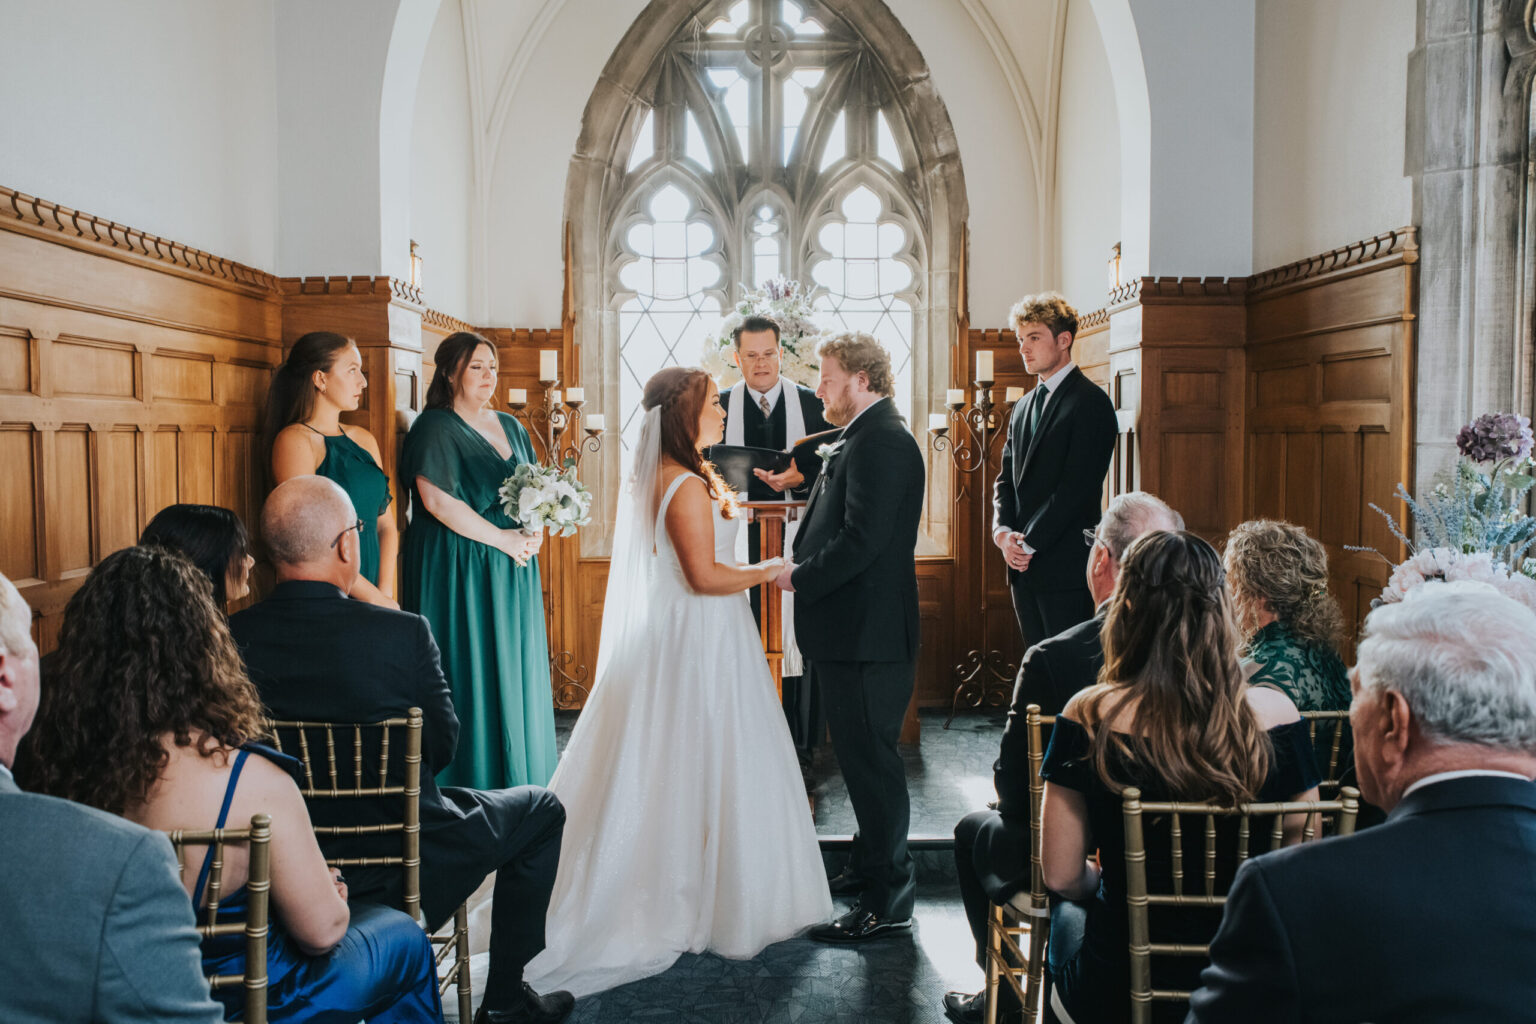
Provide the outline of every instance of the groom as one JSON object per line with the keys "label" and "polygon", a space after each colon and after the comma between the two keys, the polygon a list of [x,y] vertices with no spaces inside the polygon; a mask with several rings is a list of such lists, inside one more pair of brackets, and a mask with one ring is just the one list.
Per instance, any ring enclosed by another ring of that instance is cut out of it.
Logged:
{"label": "groom", "polygon": [[821,364],[818,390],[828,422],[844,427],[841,439],[817,449],[826,464],[813,491],[789,561],[776,583],[796,595],[794,618],[799,643],[824,700],[832,740],[858,822],[848,874],[857,881],[858,900],[847,914],[811,930],[811,937],[827,942],[857,942],[909,928],[915,900],[915,873],[908,847],[909,801],[898,743],[904,714],[913,690],[919,629],[915,549],[925,485],[922,455],[891,399],[894,389],[889,355],[870,334],[840,333],[817,346]]}

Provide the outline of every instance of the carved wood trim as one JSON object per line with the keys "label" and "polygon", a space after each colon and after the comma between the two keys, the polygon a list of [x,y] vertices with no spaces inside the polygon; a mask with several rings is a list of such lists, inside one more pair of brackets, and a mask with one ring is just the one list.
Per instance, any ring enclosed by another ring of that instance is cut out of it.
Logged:
{"label": "carved wood trim", "polygon": [[424,308],[422,315],[423,325],[443,331],[449,334],[459,332],[474,332],[479,330],[474,325],[431,308]]}
{"label": "carved wood trim", "polygon": [[1416,263],[1419,258],[1416,226],[1407,226],[1253,275],[1247,279],[1249,293],[1260,293],[1322,277],[1341,271],[1395,258],[1402,263]]}
{"label": "carved wood trim", "polygon": [[275,291],[278,279],[272,275],[192,247],[11,189],[0,186],[0,227],[22,226],[57,234],[70,243],[84,243],[101,254],[133,257],[157,262],[181,272],[189,272],[264,292]]}

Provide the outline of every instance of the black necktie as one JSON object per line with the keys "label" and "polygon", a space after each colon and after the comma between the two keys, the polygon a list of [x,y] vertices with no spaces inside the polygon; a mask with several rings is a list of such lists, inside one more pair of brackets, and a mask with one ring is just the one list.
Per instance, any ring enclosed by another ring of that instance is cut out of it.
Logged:
{"label": "black necktie", "polygon": [[1029,416],[1029,424],[1031,437],[1037,431],[1050,390],[1042,383],[1037,388],[1032,403]]}

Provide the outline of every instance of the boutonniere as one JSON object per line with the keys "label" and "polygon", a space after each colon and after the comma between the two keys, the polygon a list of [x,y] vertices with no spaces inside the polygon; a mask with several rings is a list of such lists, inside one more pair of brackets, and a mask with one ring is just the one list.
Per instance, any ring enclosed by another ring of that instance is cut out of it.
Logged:
{"label": "boutonniere", "polygon": [[831,443],[824,443],[818,446],[815,453],[823,460],[824,467],[830,464],[833,457],[843,445],[845,442],[844,438]]}

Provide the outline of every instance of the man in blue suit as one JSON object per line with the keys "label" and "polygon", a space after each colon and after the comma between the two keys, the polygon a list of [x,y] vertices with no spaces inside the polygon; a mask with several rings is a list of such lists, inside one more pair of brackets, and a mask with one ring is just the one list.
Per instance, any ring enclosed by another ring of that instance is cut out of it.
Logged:
{"label": "man in blue suit", "polygon": [[1358,776],[1365,799],[1390,811],[1385,824],[1348,836],[1295,847],[1250,860],[1238,871],[1189,1022],[1474,1022],[1530,1021],[1536,1003],[1536,839],[1536,750],[1536,613],[1482,584],[1425,583],[1401,603],[1382,606],[1369,616],[1353,682],[1352,722]]}
{"label": "man in blue suit", "polygon": [[6,940],[0,943],[0,1019],[9,1024],[70,1024],[74,1022],[158,1022],[210,1024],[223,1019],[203,976],[191,902],[182,885],[169,839],[119,817],[62,799],[20,792],[11,774],[18,743],[31,726],[39,701],[38,650],[29,635],[30,611],[13,584],[0,574],[0,916]]}

